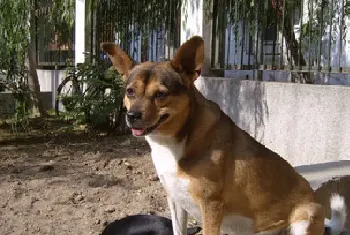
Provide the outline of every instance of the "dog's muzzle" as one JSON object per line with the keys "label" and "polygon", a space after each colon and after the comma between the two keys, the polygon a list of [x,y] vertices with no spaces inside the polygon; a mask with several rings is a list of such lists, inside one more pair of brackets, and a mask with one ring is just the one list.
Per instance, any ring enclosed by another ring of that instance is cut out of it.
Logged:
{"label": "dog's muzzle", "polygon": [[168,114],[161,115],[157,122],[153,125],[149,127],[144,127],[144,125],[142,121],[142,113],[138,112],[128,112],[126,116],[128,126],[131,128],[133,136],[143,136],[149,134],[154,130],[158,128],[160,124],[164,122],[169,116]]}

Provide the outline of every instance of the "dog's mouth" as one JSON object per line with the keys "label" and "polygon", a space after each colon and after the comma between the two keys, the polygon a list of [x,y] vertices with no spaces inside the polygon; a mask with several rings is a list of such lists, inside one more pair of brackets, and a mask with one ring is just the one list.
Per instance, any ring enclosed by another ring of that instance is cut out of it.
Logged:
{"label": "dog's mouth", "polygon": [[164,114],[163,116],[162,114],[158,120],[155,125],[149,127],[144,129],[140,128],[131,128],[133,136],[143,136],[149,134],[154,130],[159,127],[159,125],[165,121],[169,116],[169,114]]}

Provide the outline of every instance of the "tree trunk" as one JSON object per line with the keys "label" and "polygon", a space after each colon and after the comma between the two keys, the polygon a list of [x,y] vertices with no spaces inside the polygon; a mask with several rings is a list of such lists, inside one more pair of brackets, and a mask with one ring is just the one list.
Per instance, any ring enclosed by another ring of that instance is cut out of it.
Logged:
{"label": "tree trunk", "polygon": [[[294,65],[299,66],[306,66],[307,64],[306,60],[304,58],[302,52],[301,54],[301,50],[299,54],[299,43],[295,36],[295,34],[293,26],[291,22],[291,16],[287,14],[285,14],[284,26],[282,27],[284,28],[282,33],[284,38],[285,38],[287,47],[290,49],[292,58]],[[286,7],[285,4],[285,0],[271,0],[271,7],[277,11],[277,23],[279,23],[281,18],[283,14],[283,8]],[[314,83],[314,82],[311,78],[309,73],[298,73],[301,75],[301,79],[304,79],[306,83]],[[292,76],[293,78],[293,74],[292,72]],[[289,9],[292,10],[294,9]]]}
{"label": "tree trunk", "polygon": [[43,105],[40,98],[40,86],[37,72],[36,53],[36,46],[35,42],[36,34],[36,26],[35,5],[32,5],[32,9],[30,11],[29,22],[29,26],[30,34],[28,38],[27,59],[28,75],[28,84],[30,95],[31,113],[33,117],[41,116],[42,117],[46,115],[44,111]]}
{"label": "tree trunk", "polygon": [[[285,38],[286,44],[289,49],[290,49],[292,58],[296,66],[306,66],[307,64],[306,60],[304,58],[302,53],[299,54],[299,43],[295,36],[294,30],[292,25],[288,17],[285,18],[288,19],[284,21],[283,37]],[[310,77],[310,73],[301,73],[302,77],[304,78],[305,82],[310,84],[314,83]]]}
{"label": "tree trunk", "polygon": [[39,99],[40,91],[40,86],[37,72],[36,67],[37,69],[35,54],[36,54],[35,49],[33,45],[33,43],[29,42],[28,49],[28,59],[28,70],[29,68],[28,84],[30,92],[31,105],[31,109],[33,116],[45,116],[45,111],[44,113],[43,105],[41,99]]}

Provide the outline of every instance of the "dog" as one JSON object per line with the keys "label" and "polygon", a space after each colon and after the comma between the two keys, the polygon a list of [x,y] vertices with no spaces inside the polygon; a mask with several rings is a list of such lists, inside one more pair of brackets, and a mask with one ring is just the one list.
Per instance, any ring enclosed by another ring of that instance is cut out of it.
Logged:
{"label": "dog", "polygon": [[[107,225],[103,231],[101,235],[173,235],[172,221],[168,218],[154,215],[145,215],[139,214],[141,215],[134,215],[123,218],[115,221]],[[192,227],[188,229],[188,235],[193,235],[201,231],[201,227]]]}
{"label": "dog", "polygon": [[331,220],[325,225],[325,214],[323,206],[315,202],[314,193],[308,182],[284,159],[257,141],[246,132],[238,127],[220,108],[217,104],[205,98],[196,88],[194,84],[204,60],[204,43],[202,37],[194,36],[180,46],[171,61],[135,63],[119,46],[112,43],[104,43],[100,46],[106,52],[125,83],[124,103],[127,109],[126,121],[134,136],[144,136],[150,145],[152,159],[161,182],[166,191],[175,235],[185,235],[187,230],[186,224],[188,213],[202,223],[203,235],[217,235],[221,232],[228,234],[250,235],[255,234],[276,234],[289,227],[291,235],[322,235],[325,231],[325,226],[329,227],[333,235],[343,230],[346,213],[344,199],[338,195],[331,198],[333,213]]}

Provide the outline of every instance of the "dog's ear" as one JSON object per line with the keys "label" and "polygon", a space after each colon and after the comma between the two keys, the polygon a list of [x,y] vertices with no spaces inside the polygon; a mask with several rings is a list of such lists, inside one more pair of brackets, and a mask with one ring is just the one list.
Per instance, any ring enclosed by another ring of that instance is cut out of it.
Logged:
{"label": "dog's ear", "polygon": [[171,63],[172,67],[178,72],[180,73],[185,72],[189,74],[196,74],[196,76],[192,76],[193,83],[200,73],[201,68],[203,64],[204,58],[204,43],[203,39],[199,36],[194,36],[180,46]]}
{"label": "dog's ear", "polygon": [[108,55],[112,62],[114,66],[121,75],[124,82],[129,75],[130,71],[134,65],[135,64],[134,62],[120,47],[113,43],[103,43],[102,42],[101,47]]}

